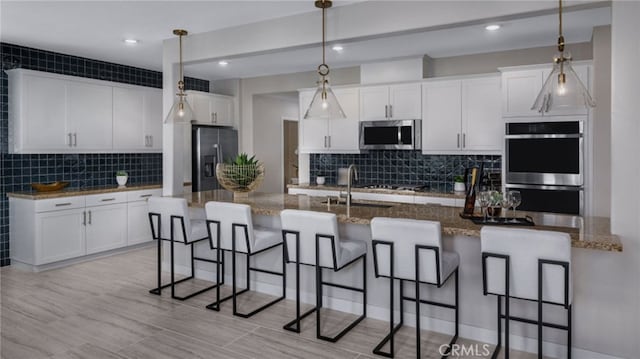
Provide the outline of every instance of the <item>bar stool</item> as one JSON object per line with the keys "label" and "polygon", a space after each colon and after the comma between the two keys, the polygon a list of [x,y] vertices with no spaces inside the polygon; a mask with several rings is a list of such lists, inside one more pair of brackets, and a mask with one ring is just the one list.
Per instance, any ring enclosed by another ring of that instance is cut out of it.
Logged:
{"label": "bar stool", "polygon": [[[492,294],[497,296],[498,318],[498,342],[491,358],[496,358],[501,348],[501,319],[505,319],[505,359],[509,359],[509,321],[513,320],[538,326],[538,357],[543,358],[542,341],[543,326],[567,331],[567,357],[571,359],[571,337],[572,327],[571,323],[572,293],[571,264],[571,240],[569,234],[556,232],[525,229],[483,227],[481,231],[481,241],[484,295]],[[538,308],[537,321],[510,315],[509,308],[510,298],[520,299],[537,302]],[[562,325],[543,321],[543,303],[564,307],[567,311],[567,325]],[[505,298],[504,314],[502,314],[501,298]]]}
{"label": "bar stool", "polygon": [[[157,288],[151,289],[150,293],[160,295],[163,288],[171,287],[171,295],[173,299],[185,300],[217,287],[217,284],[205,288],[181,297],[175,295],[175,285],[194,278],[195,272],[195,261],[218,263],[219,256],[214,260],[194,256],[193,244],[208,239],[205,220],[191,219],[186,199],[182,198],[158,197],[150,197],[148,201],[148,212],[153,239],[157,241]],[[191,276],[175,281],[175,260],[174,251],[175,243],[180,243],[190,247]],[[161,285],[162,241],[170,241],[171,283]]]}
{"label": "bar stool", "polygon": [[[287,254],[286,263],[295,263],[296,269],[296,318],[290,322],[284,325],[284,329],[299,333],[301,320],[316,311],[316,338],[332,342],[337,341],[366,317],[367,296],[366,277],[366,242],[359,240],[340,239],[336,214],[297,210],[283,210],[281,214],[282,232]],[[363,314],[334,336],[326,336],[321,333],[321,315],[320,310],[323,305],[322,297],[323,286],[329,286],[362,293],[363,297]],[[316,306],[303,314],[300,311],[300,265],[315,266],[316,282]],[[363,272],[361,288],[323,281],[323,269],[330,269],[337,272],[357,262],[361,260]]]}
{"label": "bar stool", "polygon": [[[210,242],[210,248],[216,250],[216,258],[223,258],[223,251],[232,252],[232,294],[224,298],[220,298],[220,288],[216,287],[216,301],[205,307],[219,312],[221,303],[232,298],[234,315],[247,318],[284,299],[286,295],[286,269],[284,259],[285,255],[283,241],[279,230],[258,227],[254,227],[251,214],[251,209],[250,205],[212,201],[205,204],[206,220],[206,228]],[[282,277],[282,295],[274,300],[248,313],[239,312],[237,306],[237,296],[250,290],[250,272],[258,272]],[[249,260],[254,256],[270,250],[282,245],[282,272],[278,272],[252,267]],[[246,275],[246,288],[236,293],[237,284],[236,277],[236,257],[237,253],[244,254],[246,261],[245,271]],[[219,268],[224,263],[218,263],[216,273],[216,284],[222,283],[220,279],[220,273],[225,273]]]}
{"label": "bar stool", "polygon": [[[451,347],[458,338],[459,317],[458,304],[458,277],[459,257],[457,253],[442,250],[441,227],[439,222],[407,219],[375,217],[371,222],[372,242],[374,261],[375,276],[389,278],[390,288],[390,320],[389,334],[372,350],[377,355],[394,358],[394,334],[404,325],[404,300],[416,302],[416,343],[417,359],[421,356],[420,304],[428,304],[455,310],[455,332],[443,357],[448,357]],[[420,284],[429,284],[441,288],[451,276],[455,276],[455,300],[454,305],[427,300],[420,299]],[[394,322],[394,280],[400,280],[400,321],[396,326]],[[415,282],[415,299],[404,295],[404,282]],[[390,352],[384,352],[381,348],[390,341]]]}

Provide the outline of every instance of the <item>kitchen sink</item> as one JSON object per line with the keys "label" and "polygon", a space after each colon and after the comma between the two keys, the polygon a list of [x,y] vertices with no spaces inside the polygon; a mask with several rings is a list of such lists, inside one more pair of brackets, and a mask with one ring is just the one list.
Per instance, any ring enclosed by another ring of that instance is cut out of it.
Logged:
{"label": "kitchen sink", "polygon": [[[374,203],[352,202],[351,205],[353,207],[360,207],[381,208],[389,208],[393,206],[391,205],[382,204]],[[346,203],[342,202],[341,203],[337,203],[333,201],[331,201],[331,205],[347,206],[346,205]],[[322,204],[327,204],[327,201],[323,201]]]}

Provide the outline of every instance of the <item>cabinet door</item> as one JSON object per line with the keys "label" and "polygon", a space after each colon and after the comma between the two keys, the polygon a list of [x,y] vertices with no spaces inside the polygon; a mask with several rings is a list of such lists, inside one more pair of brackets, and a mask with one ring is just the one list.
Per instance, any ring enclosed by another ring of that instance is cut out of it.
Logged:
{"label": "cabinet door", "polygon": [[480,151],[501,151],[504,135],[504,122],[501,115],[500,90],[500,77],[482,78],[462,81],[462,131],[463,135],[462,146],[463,150]]}
{"label": "cabinet door", "polygon": [[127,204],[118,204],[101,206],[87,207],[86,242],[86,250],[87,254],[96,253],[125,246],[127,242]]}
{"label": "cabinet door", "polygon": [[358,89],[336,89],[334,92],[346,116],[346,119],[338,119],[328,120],[329,132],[328,147],[331,152],[346,152],[350,153],[359,152],[359,93]]}
{"label": "cabinet door", "polygon": [[210,97],[203,93],[193,92],[195,91],[189,91],[187,96],[187,100],[191,107],[194,113],[195,121],[201,123],[211,123],[213,122]]}
{"label": "cabinet door", "polygon": [[36,216],[36,240],[38,244],[36,248],[36,261],[35,265],[39,265],[85,255],[85,241],[84,208],[56,211],[38,213]]}
{"label": "cabinet door", "polygon": [[72,81],[67,81],[67,122],[74,135],[74,149],[89,150],[112,150],[112,109],[113,105],[112,96],[112,86],[98,85]]}
{"label": "cabinet door", "polygon": [[301,153],[327,152],[328,143],[328,124],[327,120],[321,119],[304,119],[304,115],[313,98],[314,91],[300,92],[299,99],[300,114],[299,125],[299,149]]}
{"label": "cabinet door", "polygon": [[387,107],[389,104],[389,86],[378,86],[376,87],[364,87],[360,89],[360,120],[364,121],[381,120],[387,119]]}
{"label": "cabinet door", "polygon": [[535,70],[529,70],[506,72],[502,74],[502,116],[507,117],[532,116],[541,116],[541,113],[536,110],[532,110],[531,108],[538,94],[542,87],[543,81],[543,74],[542,70],[537,69]]}
{"label": "cabinet door", "polygon": [[219,96],[212,96],[211,101],[211,107],[213,114],[213,123],[219,125],[233,126],[234,123],[233,118],[233,101],[231,98]]}
{"label": "cabinet door", "polygon": [[423,101],[422,134],[422,149],[423,153],[438,151],[452,152],[459,151],[461,147],[461,81],[456,80],[454,81],[440,81],[424,84],[422,90]]}
{"label": "cabinet door", "polygon": [[[588,109],[581,103],[574,106],[565,106],[556,108],[544,113],[543,116],[573,115],[588,115]],[[590,89],[589,65],[584,65],[582,64],[573,66],[574,71],[575,71],[579,78],[586,87]],[[553,69],[549,68],[543,71],[543,80],[546,80],[550,74]]]}
{"label": "cabinet door", "polygon": [[114,87],[113,90],[113,144],[114,150],[135,150],[144,149],[148,143],[145,140],[144,123],[145,105],[145,94],[144,90],[138,89]]}
{"label": "cabinet door", "polygon": [[420,119],[422,116],[421,91],[421,86],[418,82],[414,84],[394,85],[390,86],[389,93],[390,102],[389,117],[395,120],[414,119]]}
{"label": "cabinet door", "polygon": [[21,121],[21,139],[15,140],[22,143],[20,151],[38,150],[42,151],[51,150],[56,151],[70,149],[71,142],[68,135],[71,131],[66,126],[66,87],[64,81],[43,77],[39,77],[24,75],[23,92],[16,95],[24,97],[14,103],[19,103],[22,109],[22,115],[16,113],[15,119],[12,112],[12,121]]}
{"label": "cabinet door", "polygon": [[134,202],[127,203],[127,245],[132,245],[151,241],[153,240],[148,216],[148,208],[147,201],[138,201]]}
{"label": "cabinet door", "polygon": [[146,144],[147,149],[161,151],[162,149],[162,137],[163,123],[164,121],[162,111],[162,89],[148,89],[144,90],[144,133],[146,137]]}

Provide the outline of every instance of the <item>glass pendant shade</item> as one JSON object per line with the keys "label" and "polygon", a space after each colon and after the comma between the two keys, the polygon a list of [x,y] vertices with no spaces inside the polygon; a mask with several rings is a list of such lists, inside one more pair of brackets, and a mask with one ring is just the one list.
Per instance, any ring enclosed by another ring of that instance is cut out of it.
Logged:
{"label": "glass pendant shade", "polygon": [[346,117],[335,95],[329,86],[327,79],[321,79],[318,88],[314,94],[311,103],[304,116],[304,119],[345,119]]}
{"label": "glass pendant shade", "polygon": [[168,115],[165,120],[165,123],[191,123],[191,121],[195,119],[193,111],[186,98],[186,94],[177,94],[176,98],[172,107],[170,110]]}
{"label": "glass pendant shade", "polygon": [[536,110],[540,112],[546,112],[554,110],[559,110],[583,106],[588,107],[595,107],[595,103],[588,90],[579,78],[577,74],[572,67],[570,59],[562,62],[556,62],[552,71],[545,81],[543,86],[534,103],[531,110]]}

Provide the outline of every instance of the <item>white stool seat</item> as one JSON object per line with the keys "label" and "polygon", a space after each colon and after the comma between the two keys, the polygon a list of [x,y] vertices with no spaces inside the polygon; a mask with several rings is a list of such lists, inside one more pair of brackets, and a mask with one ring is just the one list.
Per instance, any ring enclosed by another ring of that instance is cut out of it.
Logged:
{"label": "white stool seat", "polygon": [[340,241],[341,250],[341,254],[337,261],[338,267],[341,267],[365,254],[367,251],[367,246],[365,241],[359,240],[344,240],[344,239]]}
{"label": "white stool seat", "polygon": [[269,228],[256,226],[254,229],[254,236],[255,240],[252,251],[256,252],[282,243],[282,236],[281,231]]}

